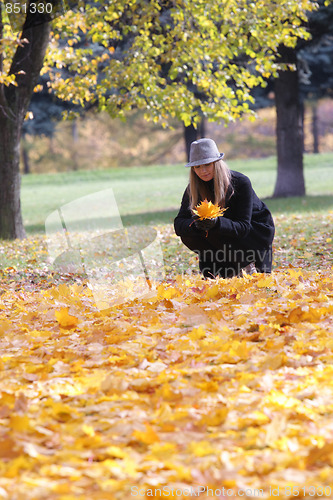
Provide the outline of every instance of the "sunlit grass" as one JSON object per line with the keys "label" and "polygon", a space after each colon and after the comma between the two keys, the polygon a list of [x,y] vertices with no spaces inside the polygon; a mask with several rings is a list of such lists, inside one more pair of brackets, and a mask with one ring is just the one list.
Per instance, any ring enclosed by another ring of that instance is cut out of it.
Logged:
{"label": "sunlit grass", "polygon": [[[171,223],[178,210],[183,192],[188,182],[188,170],[182,165],[169,165],[167,166],[156,166],[125,168],[116,168],[105,171],[83,171],[53,174],[31,174],[22,178],[22,207],[25,226],[28,233],[43,233],[45,219],[50,213],[63,205],[79,198],[112,187],[124,225]],[[276,157],[262,159],[240,160],[229,161],[230,169],[238,170],[249,176],[257,195],[265,199],[273,214],[285,213],[324,212],[333,209],[333,154],[326,153],[318,155],[304,155],[307,196],[283,199],[271,199],[276,176]]]}

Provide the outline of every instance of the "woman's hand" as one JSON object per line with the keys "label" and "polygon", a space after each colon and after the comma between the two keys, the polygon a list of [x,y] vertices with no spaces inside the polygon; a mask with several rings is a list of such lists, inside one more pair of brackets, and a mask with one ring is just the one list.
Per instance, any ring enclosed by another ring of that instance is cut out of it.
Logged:
{"label": "woman's hand", "polygon": [[211,229],[215,226],[217,221],[217,216],[216,218],[204,219],[202,220],[198,219],[194,220],[194,225],[195,223],[196,228],[202,231],[207,231]]}

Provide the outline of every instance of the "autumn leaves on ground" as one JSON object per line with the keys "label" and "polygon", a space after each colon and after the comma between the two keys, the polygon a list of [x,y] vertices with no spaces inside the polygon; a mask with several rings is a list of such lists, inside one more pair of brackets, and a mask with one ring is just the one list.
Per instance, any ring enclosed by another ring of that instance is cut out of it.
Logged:
{"label": "autumn leaves on ground", "polygon": [[166,277],[147,297],[125,302],[102,311],[97,308],[88,284],[82,277],[58,275],[42,267],[47,253],[43,236],[2,245],[2,253],[26,257],[24,268],[18,264],[1,270],[0,331],[1,358],[0,435],[0,498],[12,500],[101,500],[160,497],[171,498],[221,498],[225,497],[270,498],[320,497],[329,498],[333,496],[333,364],[332,315],[333,311],[332,240],[330,236],[333,214],[328,213],[316,218],[315,229],[310,235],[311,215],[278,218],[275,245],[275,266],[272,275],[257,274],[228,280],[201,280],[195,258],[181,246],[170,225],[158,226],[165,260]]}

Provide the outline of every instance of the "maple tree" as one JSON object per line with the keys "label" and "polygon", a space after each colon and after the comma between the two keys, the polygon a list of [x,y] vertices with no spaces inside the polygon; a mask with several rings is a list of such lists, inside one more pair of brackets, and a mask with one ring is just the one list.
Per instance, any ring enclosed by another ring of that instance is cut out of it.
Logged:
{"label": "maple tree", "polygon": [[[0,13],[0,35],[1,45],[0,68],[0,123],[2,135],[0,143],[0,237],[5,238],[24,237],[20,207],[19,148],[20,131],[31,95],[46,56],[43,72],[49,71],[53,86],[59,97],[82,105],[96,99],[102,109],[106,109],[114,116],[123,116],[134,107],[146,109],[146,119],[167,123],[169,117],[177,117],[186,124],[195,123],[204,115],[210,119],[232,120],[249,111],[250,90],[279,69],[275,57],[279,44],[294,45],[298,37],[307,36],[302,24],[307,12],[316,7],[311,0],[292,0],[282,3],[277,11],[274,0],[252,2],[229,0],[218,4],[212,0],[197,0],[168,2],[137,0],[122,2],[100,2],[93,0],[80,3],[76,12],[70,11],[53,21],[51,37],[49,21],[32,28],[28,26],[33,22],[29,10],[20,38],[12,33],[2,3]],[[63,78],[62,67],[68,68],[71,76]],[[56,0],[49,3],[57,5]]]}
{"label": "maple tree", "polygon": [[[276,183],[273,196],[303,196],[305,192],[305,184],[303,164],[304,138],[304,112],[301,94],[301,82],[309,78],[310,69],[308,64],[305,60],[303,51],[308,49],[308,58],[312,48],[315,53],[315,58],[318,64],[322,47],[328,46],[328,53],[332,53],[329,47],[332,31],[333,5],[332,0],[320,0],[317,4],[321,7],[311,14],[308,21],[308,29],[312,36],[310,40],[305,41],[300,39],[295,47],[288,47],[282,44],[279,50],[280,60],[285,62],[292,70],[279,71],[279,77],[275,80],[274,85],[276,112],[277,123],[276,127],[277,135],[277,156],[278,166]],[[329,72],[327,72],[324,79],[325,83],[317,84],[315,91],[324,90],[325,86],[329,88],[330,84]],[[314,81],[319,72],[314,66]],[[322,58],[327,65],[327,56]],[[314,88],[306,91],[313,94]],[[323,60],[318,65],[323,66]],[[303,91],[308,85],[303,86]]]}

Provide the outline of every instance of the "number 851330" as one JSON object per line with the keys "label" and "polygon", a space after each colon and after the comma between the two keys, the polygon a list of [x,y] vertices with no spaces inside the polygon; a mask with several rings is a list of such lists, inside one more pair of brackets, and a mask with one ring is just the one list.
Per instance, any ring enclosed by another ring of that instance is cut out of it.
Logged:
{"label": "number 851330", "polygon": [[48,14],[52,14],[53,5],[50,3],[45,3],[41,2],[37,3],[27,3],[29,2],[23,3],[16,2],[14,3],[5,3],[5,9],[7,14],[25,14],[29,13],[33,14],[35,13],[44,14],[42,13]]}

